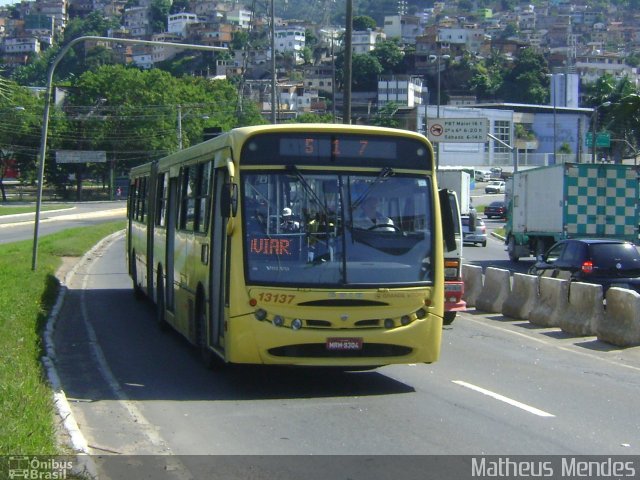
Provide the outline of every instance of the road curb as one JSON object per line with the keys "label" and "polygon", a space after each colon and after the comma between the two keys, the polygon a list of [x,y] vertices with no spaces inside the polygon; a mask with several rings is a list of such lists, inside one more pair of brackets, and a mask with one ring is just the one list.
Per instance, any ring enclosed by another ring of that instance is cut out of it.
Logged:
{"label": "road curb", "polygon": [[48,317],[43,336],[43,340],[46,354],[41,358],[53,395],[54,405],[62,425],[70,439],[71,446],[76,456],[76,463],[72,470],[74,474],[83,478],[98,479],[97,468],[90,454],[88,444],[77,423],[62,387],[55,364],[56,360],[56,355],[53,337],[57,320],[65,299],[67,288],[79,268],[86,263],[95,252],[106,244],[111,243],[124,234],[124,230],[120,230],[102,239],[80,258],[68,271],[64,265],[55,273],[60,283],[60,287],[56,301]]}

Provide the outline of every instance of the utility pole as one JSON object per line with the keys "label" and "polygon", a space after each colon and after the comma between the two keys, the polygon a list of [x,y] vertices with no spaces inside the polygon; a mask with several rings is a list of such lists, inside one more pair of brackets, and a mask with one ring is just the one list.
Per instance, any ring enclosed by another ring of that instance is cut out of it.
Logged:
{"label": "utility pole", "polygon": [[276,113],[276,86],[277,78],[275,48],[275,10],[274,6],[275,0],[271,0],[270,7],[270,14],[271,22],[270,20],[271,50],[271,68],[272,72],[271,85],[271,124],[277,124]]}
{"label": "utility pole", "polygon": [[351,95],[352,73],[352,54],[353,14],[353,0],[347,0],[346,7],[346,20],[345,43],[345,52],[344,77],[343,88],[344,92],[343,97],[343,124],[351,124]]}

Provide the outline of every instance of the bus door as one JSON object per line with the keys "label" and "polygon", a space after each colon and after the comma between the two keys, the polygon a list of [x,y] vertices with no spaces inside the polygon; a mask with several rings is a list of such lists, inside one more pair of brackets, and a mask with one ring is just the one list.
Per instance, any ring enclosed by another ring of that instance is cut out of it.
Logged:
{"label": "bus door", "polygon": [[167,203],[168,209],[167,213],[166,240],[166,284],[165,288],[166,294],[166,309],[172,312],[175,312],[175,277],[174,272],[175,250],[175,237],[176,231],[178,210],[177,205],[178,201],[177,197],[178,191],[178,177],[173,176],[169,178],[169,189]]}
{"label": "bus door", "polygon": [[226,278],[227,265],[226,244],[227,237],[226,228],[228,219],[220,214],[221,197],[223,193],[223,187],[228,181],[228,173],[226,168],[217,168],[214,173],[214,199],[212,209],[211,247],[210,294],[210,319],[208,344],[222,351],[224,350],[224,325]]}

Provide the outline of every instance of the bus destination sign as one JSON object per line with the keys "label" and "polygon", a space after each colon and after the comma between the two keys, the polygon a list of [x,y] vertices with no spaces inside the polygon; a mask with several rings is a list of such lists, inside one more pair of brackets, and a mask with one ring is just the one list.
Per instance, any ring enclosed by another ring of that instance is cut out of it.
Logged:
{"label": "bus destination sign", "polygon": [[485,143],[487,140],[488,126],[488,120],[485,118],[427,118],[427,136],[431,142],[465,143]]}

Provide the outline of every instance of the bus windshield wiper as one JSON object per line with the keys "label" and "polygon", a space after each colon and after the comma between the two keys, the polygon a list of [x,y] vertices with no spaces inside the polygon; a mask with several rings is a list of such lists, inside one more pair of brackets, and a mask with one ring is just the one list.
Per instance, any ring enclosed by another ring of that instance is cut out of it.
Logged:
{"label": "bus windshield wiper", "polygon": [[329,212],[327,207],[318,196],[316,192],[312,188],[304,177],[300,172],[296,166],[290,165],[287,169],[288,171],[293,172],[296,177],[302,185],[304,189],[312,198],[317,205],[322,209],[322,213],[326,216],[328,216]]}
{"label": "bus windshield wiper", "polygon": [[389,167],[385,167],[381,169],[378,175],[371,183],[361,195],[351,204],[351,208],[354,209],[358,207],[367,197],[372,190],[382,181],[387,178],[394,175],[393,169]]}

